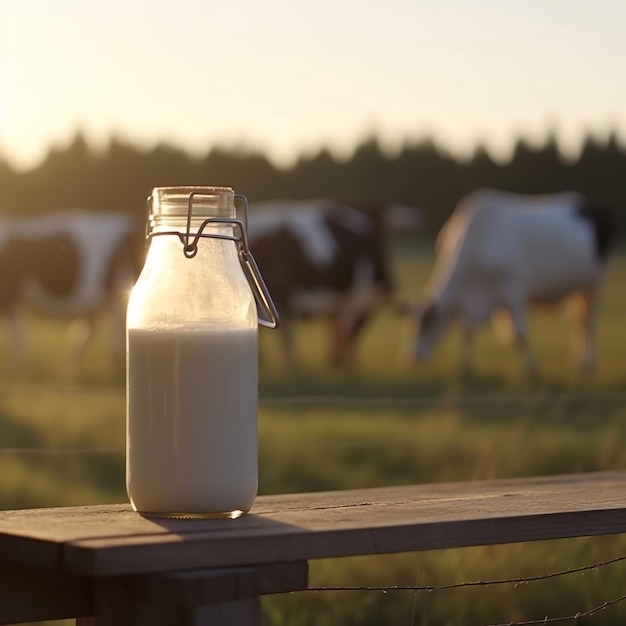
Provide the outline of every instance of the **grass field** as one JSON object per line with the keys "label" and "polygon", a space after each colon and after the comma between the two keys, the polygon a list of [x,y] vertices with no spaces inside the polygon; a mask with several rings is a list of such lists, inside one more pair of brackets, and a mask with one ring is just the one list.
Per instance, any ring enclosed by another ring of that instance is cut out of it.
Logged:
{"label": "grass field", "polygon": [[[322,322],[304,322],[298,330],[298,349],[304,363],[299,371],[286,373],[280,362],[276,335],[263,329],[259,420],[260,493],[272,493],[614,469],[626,469],[626,254],[619,254],[610,265],[598,334],[599,368],[591,378],[581,378],[570,365],[571,328],[564,316],[537,310],[531,317],[531,337],[543,372],[540,382],[527,384],[512,348],[486,330],[477,341],[477,372],[470,381],[457,377],[458,332],[453,330],[429,363],[414,367],[406,360],[411,331],[407,322],[388,311],[381,313],[367,330],[359,347],[359,366],[350,372],[333,372],[325,367],[326,337]],[[7,358],[0,366],[0,508],[31,507],[124,501],[124,392],[122,368],[111,372],[104,332],[98,335],[77,378],[72,379],[66,367],[62,324],[30,317],[32,359],[21,372],[11,371]],[[623,594],[624,565],[618,563],[590,572],[522,585],[508,584],[434,592],[308,592],[264,599],[266,625],[380,624],[399,623],[426,625],[504,623],[574,614]],[[441,585],[543,574],[626,555],[625,539],[620,536],[317,562],[312,563],[311,582],[313,586]],[[394,264],[401,293],[416,295],[425,281],[432,259],[427,249],[414,254],[399,245]],[[626,620],[626,606],[618,604],[583,622],[611,625]],[[7,353],[7,337],[0,335],[0,351]]]}

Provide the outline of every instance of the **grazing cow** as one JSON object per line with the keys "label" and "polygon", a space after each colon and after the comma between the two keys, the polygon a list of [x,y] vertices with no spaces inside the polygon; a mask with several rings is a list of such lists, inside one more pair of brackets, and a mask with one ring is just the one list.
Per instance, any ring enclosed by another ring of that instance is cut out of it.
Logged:
{"label": "grazing cow", "polygon": [[0,310],[8,319],[14,361],[22,365],[26,357],[26,336],[20,313],[21,305],[28,305],[40,312],[81,322],[70,326],[74,360],[78,357],[90,338],[96,318],[102,313],[109,313],[113,335],[111,346],[118,362],[124,351],[125,297],[139,271],[139,258],[136,241],[138,231],[134,218],[122,213],[92,211],[65,211],[24,218],[7,216],[0,217]]}
{"label": "grazing cow", "polygon": [[416,312],[418,333],[414,349],[415,359],[423,359],[429,355],[453,318],[457,316],[464,320],[464,340],[461,364],[464,372],[472,368],[472,339],[475,329],[496,313],[504,312],[509,321],[528,376],[536,375],[537,365],[528,343],[526,312],[531,303],[554,304],[570,298],[576,300],[581,339],[580,368],[591,371],[595,363],[594,336],[601,283],[611,235],[611,217],[607,211],[592,207],[579,193],[571,192],[534,196],[524,196],[486,188],[473,192],[463,199],[443,227],[437,242],[437,259],[427,290],[429,294],[425,305]]}
{"label": "grazing cow", "polygon": [[327,315],[330,322],[330,365],[335,366],[348,366],[354,362],[354,342],[370,316],[392,293],[392,279],[387,257],[386,243],[387,237],[384,211],[360,210],[329,200],[323,199],[306,201],[279,201],[250,206],[248,227],[250,247],[264,278],[281,319],[281,332],[286,363],[293,368],[297,361],[294,349],[293,326],[296,319],[318,315]]}

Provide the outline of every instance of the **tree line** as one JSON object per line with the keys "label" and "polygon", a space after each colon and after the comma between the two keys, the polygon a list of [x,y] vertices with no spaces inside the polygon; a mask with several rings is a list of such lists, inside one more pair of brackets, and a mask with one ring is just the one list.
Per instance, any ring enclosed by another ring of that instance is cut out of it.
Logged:
{"label": "tree line", "polygon": [[18,171],[0,156],[0,210],[11,213],[30,214],[64,208],[107,209],[136,212],[139,219],[145,219],[146,197],[154,186],[175,185],[229,185],[255,202],[278,198],[301,199],[323,196],[358,204],[398,202],[421,209],[424,213],[427,233],[436,233],[463,194],[478,187],[489,186],[522,193],[542,193],[572,189],[583,192],[592,203],[607,206],[616,211],[618,235],[626,236],[626,150],[613,132],[605,142],[590,135],[584,140],[579,156],[573,160],[565,160],[554,136],[538,147],[522,138],[518,139],[509,160],[497,163],[480,144],[469,159],[455,156],[432,140],[408,141],[393,154],[385,151],[375,136],[363,140],[348,158],[338,159],[327,149],[300,158],[289,168],[277,167],[261,152],[214,147],[203,156],[194,157],[180,148],[165,143],[146,150],[113,137],[106,149],[98,151],[91,148],[80,131],[67,147],[51,149],[40,165],[25,171]]}

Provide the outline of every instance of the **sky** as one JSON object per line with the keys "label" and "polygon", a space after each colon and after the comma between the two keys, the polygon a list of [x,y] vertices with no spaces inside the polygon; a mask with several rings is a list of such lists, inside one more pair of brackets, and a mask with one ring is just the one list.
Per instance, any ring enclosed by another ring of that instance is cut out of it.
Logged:
{"label": "sky", "polygon": [[94,148],[105,148],[111,136],[147,148],[163,141],[200,156],[216,146],[261,150],[278,165],[290,165],[297,156],[328,148],[338,156],[348,156],[357,143],[376,135],[391,152],[407,141],[432,138],[458,155],[469,155],[479,142],[497,158],[506,158],[519,135],[539,143],[552,131],[567,154],[575,155],[583,134],[605,138],[612,129],[626,142],[626,2],[620,0],[263,0],[0,0],[0,156],[22,170],[38,165],[52,147],[64,147],[80,130]]}

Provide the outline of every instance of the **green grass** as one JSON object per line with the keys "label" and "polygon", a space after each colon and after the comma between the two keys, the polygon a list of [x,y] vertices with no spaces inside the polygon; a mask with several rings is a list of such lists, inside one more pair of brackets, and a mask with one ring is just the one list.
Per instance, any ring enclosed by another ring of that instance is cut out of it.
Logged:
{"label": "green grass", "polygon": [[[457,377],[458,329],[452,331],[429,362],[415,367],[406,358],[412,329],[406,320],[386,310],[372,322],[359,346],[358,366],[345,373],[326,368],[327,332],[322,322],[303,322],[296,334],[303,367],[287,373],[280,360],[276,332],[262,330],[261,405],[259,416],[260,493],[277,493],[616,469],[626,469],[626,254],[615,258],[609,270],[598,335],[599,367],[593,377],[581,378],[570,365],[571,325],[555,312],[533,311],[530,333],[543,373],[537,384],[527,384],[513,349],[485,330],[478,339],[476,373],[469,381]],[[124,401],[123,366],[111,370],[105,333],[99,332],[78,374],[73,376],[64,354],[64,325],[29,316],[32,358],[21,371],[12,371],[6,358],[0,365],[0,508],[50,506],[124,501]],[[623,564],[546,582],[425,593],[335,592],[291,594],[263,599],[266,624],[312,625],[401,623],[425,625],[497,623],[574,613],[622,594]],[[626,553],[625,539],[619,536],[313,562],[310,581],[316,586],[423,584],[437,585],[540,574],[600,561]],[[418,295],[432,262],[427,249],[417,254],[398,253],[395,267],[401,292]],[[619,604],[593,618],[593,624],[614,624],[626,618],[626,610]],[[7,337],[0,333],[0,350],[7,355]]]}

